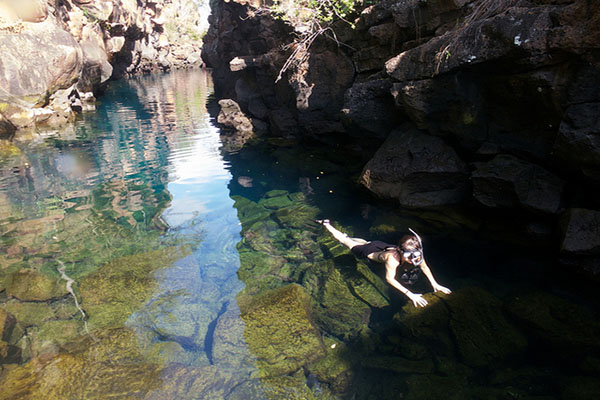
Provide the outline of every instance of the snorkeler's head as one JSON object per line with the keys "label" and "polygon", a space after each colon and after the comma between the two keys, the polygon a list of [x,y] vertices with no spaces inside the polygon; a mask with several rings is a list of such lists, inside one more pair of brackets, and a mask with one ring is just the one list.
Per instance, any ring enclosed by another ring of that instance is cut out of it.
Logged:
{"label": "snorkeler's head", "polygon": [[420,265],[423,261],[423,253],[422,244],[418,235],[411,230],[415,234],[409,234],[405,235],[401,238],[398,246],[399,252],[403,260],[411,264],[416,266]]}

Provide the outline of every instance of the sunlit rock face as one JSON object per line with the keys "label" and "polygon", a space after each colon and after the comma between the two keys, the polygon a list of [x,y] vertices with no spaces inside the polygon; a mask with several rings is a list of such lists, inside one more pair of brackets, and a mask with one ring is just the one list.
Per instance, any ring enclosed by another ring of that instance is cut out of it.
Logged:
{"label": "sunlit rock face", "polygon": [[0,3],[0,51],[2,55],[0,62],[0,135],[14,134],[16,130],[43,125],[57,127],[73,119],[76,112],[92,107],[96,93],[103,88],[111,77],[120,77],[128,74],[197,66],[201,65],[200,49],[202,37],[206,28],[203,17],[197,3],[180,0],[143,2],[127,0],[78,1],[57,3],[39,0],[9,1]]}

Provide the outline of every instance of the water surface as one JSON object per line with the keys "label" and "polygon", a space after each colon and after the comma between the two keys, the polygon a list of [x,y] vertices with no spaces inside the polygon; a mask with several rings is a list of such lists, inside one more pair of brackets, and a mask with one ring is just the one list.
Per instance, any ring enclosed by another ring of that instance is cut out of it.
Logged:
{"label": "water surface", "polygon": [[[202,70],[140,77],[112,83],[94,112],[87,113],[71,128],[59,133],[48,132],[33,142],[2,143],[0,159],[0,399],[77,398],[208,399],[397,399],[465,398],[508,399],[594,398],[600,391],[600,334],[595,299],[576,278],[557,280],[547,248],[498,240],[511,232],[509,220],[492,222],[458,210],[407,211],[381,202],[356,189],[355,180],[366,158],[351,143],[325,146],[287,138],[273,138],[237,151],[216,126],[206,110],[212,90],[210,76]],[[394,242],[409,226],[424,235],[426,257],[440,283],[453,288],[453,295],[434,295],[425,281],[412,290],[425,293],[430,305],[418,310],[385,283],[382,268],[356,259],[312,221],[330,217],[340,229],[353,236]],[[506,226],[495,239],[487,233]]]}

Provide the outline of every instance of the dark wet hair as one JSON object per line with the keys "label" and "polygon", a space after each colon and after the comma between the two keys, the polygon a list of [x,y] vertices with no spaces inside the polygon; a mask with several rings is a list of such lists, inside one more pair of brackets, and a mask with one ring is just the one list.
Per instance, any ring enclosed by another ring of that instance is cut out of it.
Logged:
{"label": "dark wet hair", "polygon": [[416,236],[411,234],[405,234],[400,240],[398,244],[398,249],[402,250],[403,251],[407,251],[419,249],[421,248],[420,243]]}

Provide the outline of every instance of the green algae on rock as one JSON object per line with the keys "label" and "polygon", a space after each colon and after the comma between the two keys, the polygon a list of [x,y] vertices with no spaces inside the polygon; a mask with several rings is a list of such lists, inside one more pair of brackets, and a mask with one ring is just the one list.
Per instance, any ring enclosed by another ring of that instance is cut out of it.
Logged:
{"label": "green algae on rock", "polygon": [[308,289],[318,305],[315,309],[315,315],[320,327],[334,336],[347,339],[358,336],[363,330],[368,329],[367,325],[371,311],[370,307],[354,295],[350,289],[348,284],[338,269],[334,266],[332,260],[322,262],[321,267],[307,270],[304,277],[303,283]]}
{"label": "green algae on rock", "polygon": [[5,303],[0,303],[0,315],[2,309],[14,315],[23,326],[26,327],[34,325],[38,325],[46,321],[51,320],[56,318],[55,312],[51,306],[44,302],[23,302],[16,300],[12,300]]}
{"label": "green algae on rock", "polygon": [[350,386],[355,373],[355,367],[360,364],[360,355],[354,352],[342,343],[330,339],[325,341],[327,350],[326,356],[315,362],[307,366],[308,371],[316,376],[319,381],[328,383],[335,392],[340,393],[346,392]]}
{"label": "green algae on rock", "polygon": [[507,309],[510,315],[515,318],[525,331],[530,332],[537,340],[546,344],[550,344],[564,350],[566,357],[570,355],[573,349],[593,349],[598,350],[600,346],[600,324],[595,313],[585,307],[547,292],[534,292],[515,296],[509,303]]}
{"label": "green algae on rock", "polygon": [[502,311],[503,306],[501,301],[491,294],[479,288],[464,288],[447,295],[429,293],[424,296],[429,302],[428,306],[422,309],[416,308],[411,304],[407,304],[395,318],[404,334],[413,337],[417,340],[427,340],[431,349],[440,355],[452,358],[456,356],[468,365],[474,367],[490,367],[503,360],[522,351],[528,343],[522,333],[508,322]]}
{"label": "green algae on rock", "polygon": [[90,328],[111,327],[122,326],[130,315],[141,308],[144,303],[149,299],[156,288],[156,282],[152,274],[156,270],[172,266],[174,261],[183,256],[181,248],[169,247],[164,249],[122,257],[108,263],[82,279],[80,290],[82,301],[81,305],[88,315]]}
{"label": "green algae on rock", "polygon": [[512,355],[522,352],[527,344],[525,337],[511,324],[507,320],[502,311],[503,306],[501,301],[490,293],[478,288],[465,288],[454,292],[444,299],[450,311],[450,318],[449,325],[457,345],[458,352],[466,364],[475,367],[492,366]]}
{"label": "green algae on rock", "polygon": [[241,316],[245,324],[244,338],[252,354],[256,357],[260,377],[270,377],[284,375],[297,370],[301,367],[312,362],[325,355],[324,346],[319,332],[314,323],[310,305],[311,299],[307,292],[299,285],[293,284],[261,293],[244,304],[240,304]]}
{"label": "green algae on rock", "polygon": [[67,289],[58,280],[45,276],[34,270],[20,270],[9,275],[5,280],[6,290],[8,295],[24,301],[45,301],[62,297],[67,296]]}
{"label": "green algae on rock", "polygon": [[28,352],[27,357],[36,357],[46,353],[52,353],[57,351],[59,347],[78,337],[83,331],[83,322],[72,320],[56,320],[52,321],[48,321],[33,329],[28,329],[27,335],[31,345],[27,350]]}

